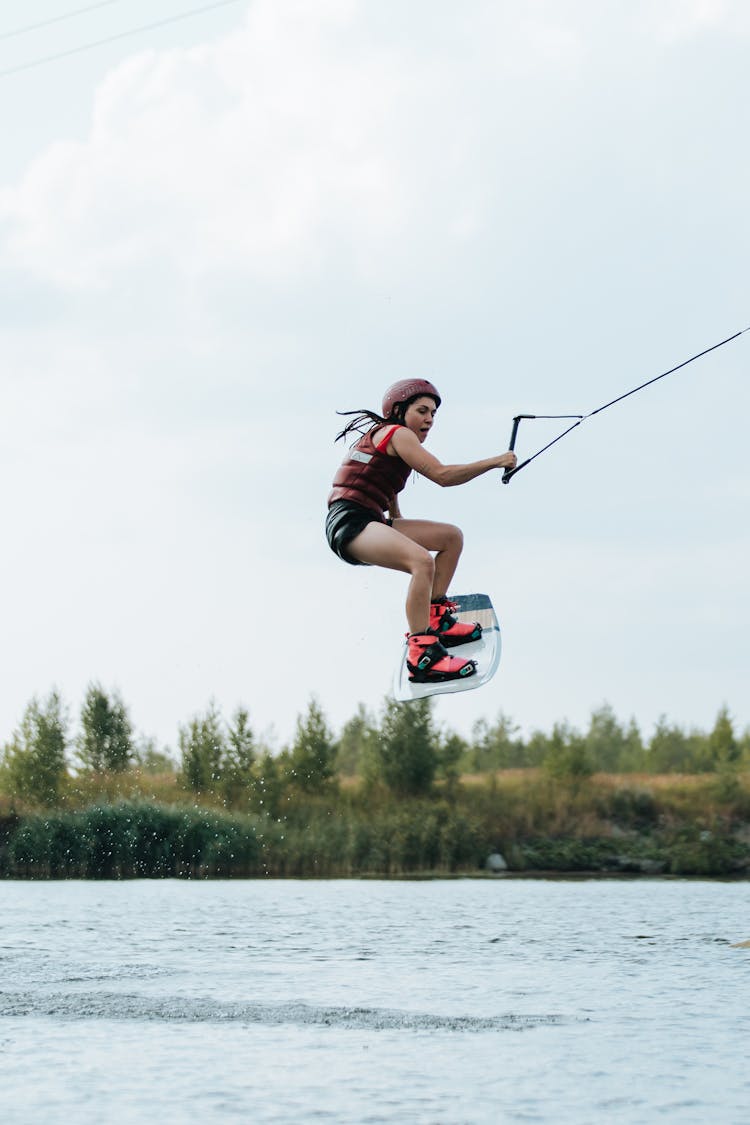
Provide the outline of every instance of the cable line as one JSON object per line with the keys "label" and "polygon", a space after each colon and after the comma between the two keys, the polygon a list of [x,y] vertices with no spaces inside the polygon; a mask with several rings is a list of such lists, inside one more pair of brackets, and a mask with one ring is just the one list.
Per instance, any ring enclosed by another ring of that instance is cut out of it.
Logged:
{"label": "cable line", "polygon": [[581,415],[546,415],[520,414],[514,417],[510,440],[509,449],[514,450],[517,433],[521,421],[545,418],[564,418],[577,419],[571,425],[531,456],[512,469],[506,469],[502,478],[502,483],[507,484],[513,476],[587,420],[638,392],[741,336],[750,330],[749,326],[716,343],[666,371],[625,392],[587,414]]}
{"label": "cable line", "polygon": [[152,23],[134,28],[91,42],[0,71],[0,78],[2,78],[34,68],[87,51],[129,37],[166,26],[173,23],[233,4],[241,3],[241,0],[219,0],[211,4],[185,11]]}
{"label": "cable line", "polygon": [[99,2],[58,15],[39,22],[27,25],[8,32],[0,32],[0,40],[4,40],[19,36],[75,17],[122,1],[120,0],[99,0]]}

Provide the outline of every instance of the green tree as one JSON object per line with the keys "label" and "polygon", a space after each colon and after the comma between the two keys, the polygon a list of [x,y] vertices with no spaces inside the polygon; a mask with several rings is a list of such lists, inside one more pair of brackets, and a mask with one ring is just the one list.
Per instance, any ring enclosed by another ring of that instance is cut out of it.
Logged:
{"label": "green tree", "polygon": [[741,755],[740,746],[734,734],[733,723],[726,704],[719,711],[714,726],[707,739],[708,761],[708,768],[716,770],[729,767],[735,767],[739,762]]}
{"label": "green tree", "polygon": [[84,767],[99,772],[106,771],[121,772],[128,768],[134,757],[133,730],[125,704],[116,692],[110,698],[99,684],[89,684],[81,711],[81,732],[77,741],[79,759]]}
{"label": "green tree", "polygon": [[646,752],[640,730],[634,718],[631,719],[625,732],[625,740],[622,746],[619,769],[623,772],[642,772],[646,767]]}
{"label": "green tree", "polygon": [[336,769],[341,775],[352,777],[362,773],[376,733],[375,724],[363,704],[359,703],[356,714],[344,725],[336,746]]}
{"label": "green tree", "polygon": [[150,775],[171,774],[176,773],[176,764],[167,747],[159,749],[156,739],[151,736],[142,736],[138,741],[134,753],[134,764],[145,773]]}
{"label": "green tree", "polygon": [[529,767],[536,768],[543,765],[549,749],[549,737],[543,731],[535,730],[530,735],[524,747],[524,764]]}
{"label": "green tree", "polygon": [[654,733],[649,743],[645,758],[649,771],[655,773],[678,772],[692,772],[705,754],[701,746],[701,738],[694,734],[689,736],[678,726],[668,722],[666,716],[663,715],[658,719]]}
{"label": "green tree", "polygon": [[588,731],[585,738],[586,750],[593,767],[597,770],[605,772],[619,772],[629,769],[637,769],[642,762],[643,748],[639,730],[633,719],[626,731],[617,719],[611,706],[606,703],[592,712]]}
{"label": "green tree", "polygon": [[495,770],[520,767],[526,764],[523,740],[517,737],[520,729],[512,719],[501,712],[494,724],[490,725],[486,720],[480,719],[473,725],[472,732],[471,745],[463,763],[465,768],[473,772],[487,772]]}
{"label": "green tree", "polygon": [[373,745],[373,765],[377,776],[393,793],[404,796],[426,794],[431,790],[438,766],[439,741],[433,727],[432,701],[428,696],[405,704],[399,703],[392,699],[386,700],[379,731]]}
{"label": "green tree", "polygon": [[4,766],[10,793],[28,801],[51,807],[59,800],[66,775],[66,757],[68,718],[60,695],[54,690],[42,704],[34,697],[24,712],[19,730],[13,734],[10,744],[6,748]]}
{"label": "green tree", "polygon": [[255,737],[250,725],[248,711],[240,706],[234,714],[228,728],[225,753],[222,765],[222,791],[227,802],[233,805],[247,797],[254,786],[253,766],[256,758],[256,746]]}
{"label": "green tree", "polygon": [[186,784],[195,791],[215,792],[221,781],[226,747],[226,743],[221,716],[212,700],[205,715],[194,716],[187,724],[179,728],[178,743],[181,756],[182,775]]}
{"label": "green tree", "polygon": [[290,752],[291,777],[295,785],[306,792],[319,793],[329,788],[334,776],[334,763],[336,752],[336,747],[322,710],[315,699],[311,699],[305,717],[298,716],[295,736]]}
{"label": "green tree", "polygon": [[742,764],[745,768],[750,768],[750,727],[745,729],[739,742],[740,760]]}
{"label": "green tree", "polygon": [[437,763],[436,774],[439,779],[447,782],[445,791],[452,799],[456,797],[461,773],[461,762],[465,760],[468,752],[468,744],[461,736],[454,732],[449,732],[439,737],[437,748]]}
{"label": "green tree", "polygon": [[258,811],[276,820],[280,816],[285,789],[284,771],[278,758],[266,749],[258,760],[255,772],[254,793],[254,804]]}
{"label": "green tree", "polygon": [[593,771],[593,765],[589,756],[585,740],[565,722],[555,724],[549,740],[543,764],[546,771],[557,780],[580,781],[590,776]]}

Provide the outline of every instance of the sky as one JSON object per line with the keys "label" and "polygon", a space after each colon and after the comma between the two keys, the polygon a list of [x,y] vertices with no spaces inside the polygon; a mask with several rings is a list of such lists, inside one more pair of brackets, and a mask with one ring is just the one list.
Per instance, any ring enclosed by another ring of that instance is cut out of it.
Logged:
{"label": "sky", "polygon": [[[448,464],[503,452],[516,413],[584,413],[750,325],[748,127],[750,10],[741,0],[467,0],[461,6],[439,0],[240,0],[127,37],[121,33],[202,7],[182,0],[117,0],[52,24],[77,7],[62,0],[29,0],[20,23],[5,10],[0,22],[0,490],[4,531],[0,567],[0,744],[12,735],[30,699],[59,689],[75,719],[90,682],[122,694],[138,732],[174,748],[179,726],[214,701],[226,716],[244,705],[257,732],[281,747],[314,696],[337,732],[361,703],[377,713],[388,691],[404,632],[405,576],[341,564],[323,538],[326,494],[342,454],[336,410],[378,406],[388,384],[413,375],[433,380],[444,398],[428,447]],[[404,515],[457,522],[467,541],[453,591],[490,593],[502,626],[504,660],[490,685],[438,701],[437,721],[467,736],[476,720],[510,716],[526,733],[565,720],[584,730],[592,710],[606,703],[648,735],[661,715],[686,728],[709,729],[725,704],[740,731],[750,724],[750,468],[746,457],[750,332],[579,427],[504,487],[495,473],[450,490],[418,478],[401,495]],[[554,435],[556,423],[523,422],[516,449],[523,458]],[[110,37],[112,42],[35,66],[21,67]]]}

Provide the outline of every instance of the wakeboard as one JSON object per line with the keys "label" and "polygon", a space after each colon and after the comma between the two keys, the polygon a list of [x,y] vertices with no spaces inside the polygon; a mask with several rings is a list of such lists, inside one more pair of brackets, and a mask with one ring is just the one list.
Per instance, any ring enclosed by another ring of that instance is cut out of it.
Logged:
{"label": "wakeboard", "polygon": [[403,643],[393,682],[393,695],[396,700],[404,702],[435,695],[467,691],[481,687],[493,677],[499,665],[501,653],[501,638],[500,627],[490,599],[486,594],[451,595],[451,600],[457,603],[457,608],[451,612],[459,621],[468,623],[479,622],[482,626],[482,635],[479,640],[451,648],[449,652],[454,656],[475,660],[477,664],[476,673],[465,678],[432,683],[419,683],[410,680],[406,659],[407,655],[407,641]]}

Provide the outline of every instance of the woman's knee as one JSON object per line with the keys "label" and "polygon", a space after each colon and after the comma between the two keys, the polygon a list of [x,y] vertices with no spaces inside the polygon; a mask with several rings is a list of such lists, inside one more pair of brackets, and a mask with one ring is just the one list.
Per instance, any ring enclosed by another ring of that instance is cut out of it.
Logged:
{"label": "woman's knee", "polygon": [[458,554],[462,552],[464,541],[463,532],[457,525],[445,524],[446,546],[445,550],[450,550]]}
{"label": "woman's knee", "polygon": [[431,582],[434,577],[435,569],[435,561],[431,553],[425,549],[421,548],[413,554],[411,572],[414,577],[419,577]]}

